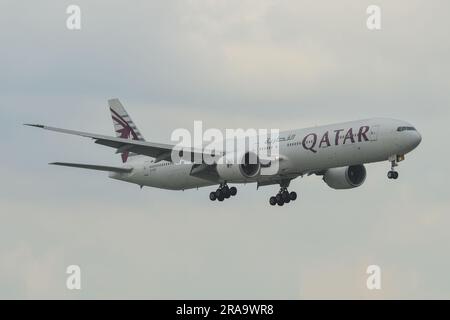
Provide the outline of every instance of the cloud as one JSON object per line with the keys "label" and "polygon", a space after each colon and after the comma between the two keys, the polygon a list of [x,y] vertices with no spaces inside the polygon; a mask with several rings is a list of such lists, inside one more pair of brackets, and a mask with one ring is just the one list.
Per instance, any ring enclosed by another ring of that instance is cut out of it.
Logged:
{"label": "cloud", "polygon": [[[5,45],[0,54],[1,73],[2,149],[0,200],[0,297],[8,298],[447,298],[450,290],[444,279],[450,263],[447,253],[448,165],[444,140],[449,115],[449,51],[446,1],[382,1],[382,31],[370,33],[365,27],[367,1],[326,2],[249,0],[245,1],[137,1],[132,7],[121,1],[79,1],[82,11],[82,31],[70,32],[65,27],[67,1],[40,1],[39,6],[23,1],[3,1],[0,9],[8,13],[0,22],[0,38]],[[80,138],[56,135],[23,127],[22,123],[35,122],[107,134],[113,133],[105,100],[119,96],[146,137],[155,142],[168,142],[172,129],[192,126],[194,120],[204,120],[205,127],[243,127],[296,128],[375,116],[386,116],[410,120],[423,135],[423,144],[400,165],[400,180],[386,181],[387,163],[368,165],[368,179],[362,187],[342,192],[331,190],[316,176],[294,180],[291,186],[300,196],[295,204],[280,210],[268,206],[268,197],[278,190],[276,186],[256,190],[254,185],[240,186],[238,197],[219,206],[206,198],[211,188],[181,192],[144,188],[107,179],[105,174],[50,167],[46,163],[56,160],[116,164],[120,161],[113,151]],[[370,264],[379,264],[383,271],[383,292],[367,292],[365,268]],[[82,291],[78,293],[65,290],[66,268],[70,263],[82,266]]]}

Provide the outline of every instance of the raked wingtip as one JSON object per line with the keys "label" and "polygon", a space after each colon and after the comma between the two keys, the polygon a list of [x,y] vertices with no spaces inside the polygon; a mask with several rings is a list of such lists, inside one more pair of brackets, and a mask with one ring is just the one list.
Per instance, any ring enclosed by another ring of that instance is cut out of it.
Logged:
{"label": "raked wingtip", "polygon": [[45,128],[45,127],[44,125],[36,124],[24,124],[22,125],[27,126],[41,128]]}

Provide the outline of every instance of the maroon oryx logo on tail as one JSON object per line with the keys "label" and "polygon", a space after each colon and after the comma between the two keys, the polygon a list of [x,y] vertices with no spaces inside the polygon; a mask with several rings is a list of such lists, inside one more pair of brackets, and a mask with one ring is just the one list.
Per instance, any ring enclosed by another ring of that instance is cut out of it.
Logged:
{"label": "maroon oryx logo on tail", "polygon": [[[125,118],[121,116],[111,108],[110,109],[111,113],[116,129],[117,127],[116,132],[118,137],[124,139],[136,140],[140,140],[140,139],[133,128],[131,126],[129,122],[124,119]],[[124,151],[121,156],[123,162],[124,164],[127,160],[129,156],[129,152],[128,151]]]}

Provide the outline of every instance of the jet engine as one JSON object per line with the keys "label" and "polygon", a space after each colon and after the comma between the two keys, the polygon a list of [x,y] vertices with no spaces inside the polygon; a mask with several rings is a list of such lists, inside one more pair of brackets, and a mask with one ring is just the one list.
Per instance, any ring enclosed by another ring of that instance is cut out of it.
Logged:
{"label": "jet engine", "polygon": [[221,178],[226,181],[244,181],[255,177],[260,174],[261,166],[260,159],[255,153],[251,152],[244,153],[231,153],[226,155],[218,161],[217,166],[217,171],[220,177]]}
{"label": "jet engine", "polygon": [[361,186],[364,182],[366,178],[366,170],[364,165],[352,165],[354,166],[342,167],[329,169],[324,173],[323,179],[328,186],[334,189],[349,189]]}

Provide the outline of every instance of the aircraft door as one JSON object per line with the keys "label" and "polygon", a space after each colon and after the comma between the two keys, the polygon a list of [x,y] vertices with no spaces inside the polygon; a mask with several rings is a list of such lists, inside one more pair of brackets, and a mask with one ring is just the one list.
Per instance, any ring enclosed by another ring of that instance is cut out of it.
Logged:
{"label": "aircraft door", "polygon": [[379,125],[373,125],[375,126],[371,126],[369,132],[369,137],[368,137],[370,141],[377,141],[378,137]]}

